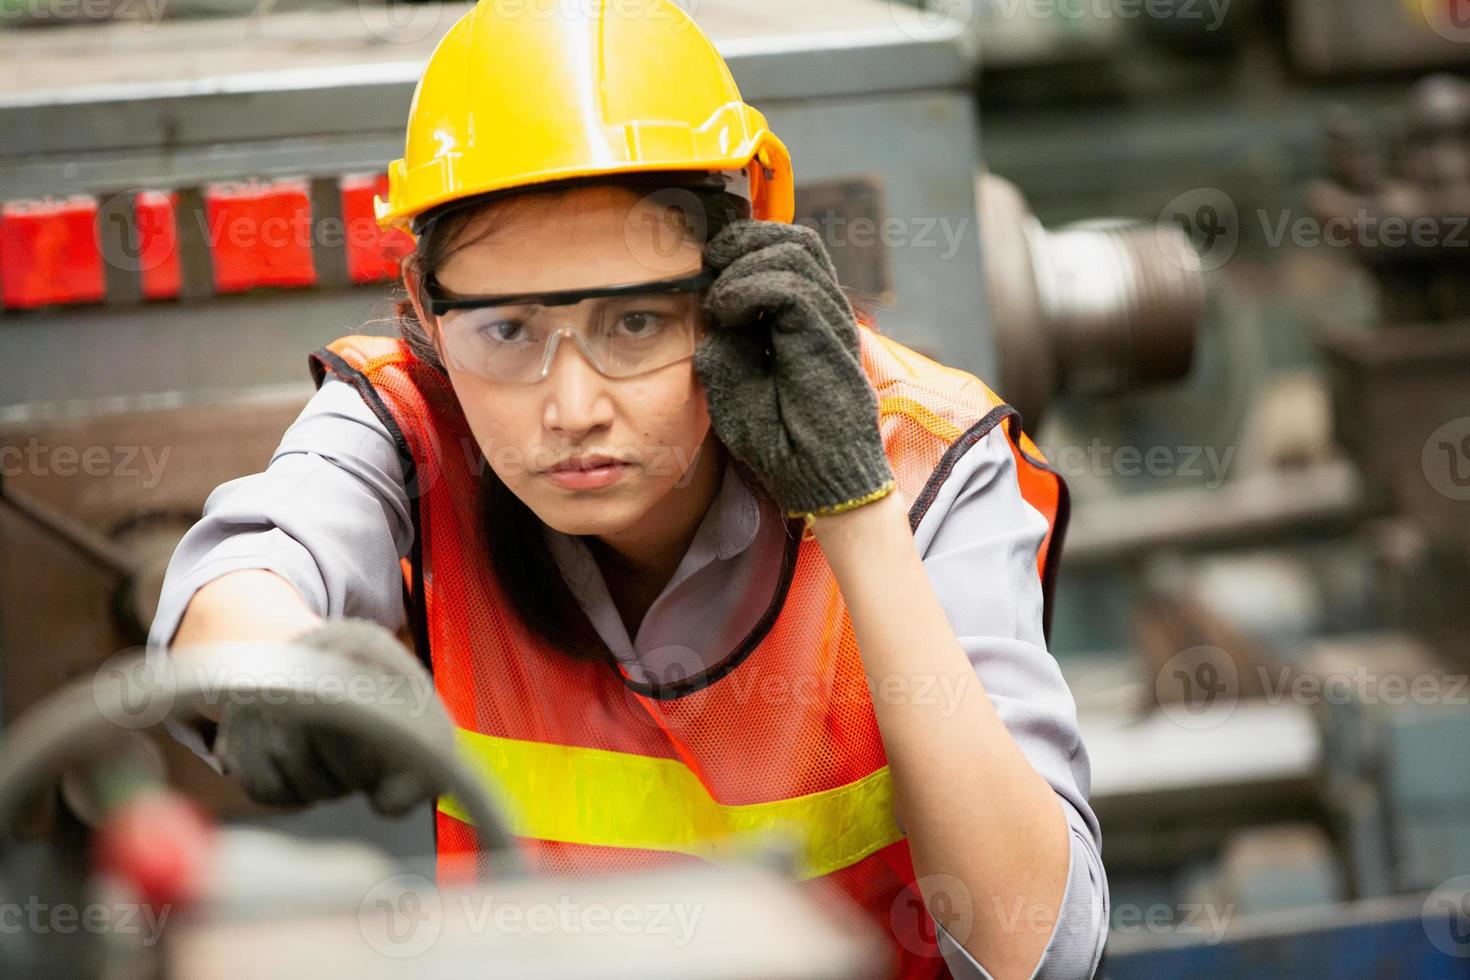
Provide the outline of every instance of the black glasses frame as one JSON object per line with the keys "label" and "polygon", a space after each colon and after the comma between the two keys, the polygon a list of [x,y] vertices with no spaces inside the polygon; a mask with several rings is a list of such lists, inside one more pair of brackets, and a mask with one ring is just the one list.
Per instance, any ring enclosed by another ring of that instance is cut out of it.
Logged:
{"label": "black glasses frame", "polygon": [[464,296],[450,293],[439,284],[432,273],[425,278],[424,290],[429,300],[429,310],[436,317],[455,310],[511,305],[565,306],[575,304],[590,298],[667,293],[697,292],[711,286],[719,272],[706,264],[699,272],[682,277],[656,281],[525,294]]}

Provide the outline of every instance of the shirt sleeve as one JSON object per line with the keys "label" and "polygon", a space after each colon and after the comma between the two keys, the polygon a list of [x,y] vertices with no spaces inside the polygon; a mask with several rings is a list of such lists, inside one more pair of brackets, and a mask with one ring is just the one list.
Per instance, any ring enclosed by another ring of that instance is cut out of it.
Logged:
{"label": "shirt sleeve", "polygon": [[[222,483],[207,497],[201,519],[186,532],[170,558],[147,643],[147,657],[156,664],[166,653],[190,600],[199,588],[226,574],[244,569],[269,569],[291,583],[314,612],[323,617],[353,616],[371,619],[396,632],[404,621],[400,559],[409,552],[414,535],[398,449],[385,427],[353,387],[337,379],[326,380],[285,433],[264,471]],[[166,724],[171,734],[219,769],[206,739],[209,726],[170,719]]]}
{"label": "shirt sleeve", "polygon": [[[963,453],[915,531],[915,540],[932,585],[950,623],[1004,724],[1032,766],[1056,790],[1071,829],[1068,879],[1057,921],[1033,977],[1048,980],[1092,977],[1101,958],[1109,920],[1109,892],[1101,860],[1101,831],[1087,798],[1090,787],[1090,763],[1078,729],[1075,702],[1047,645],[1042,628],[1043,596],[1035,557],[1047,530],[1046,518],[1021,495],[1016,464],[1005,431],[998,425]],[[990,976],[972,956],[936,922],[940,948],[956,980]]]}

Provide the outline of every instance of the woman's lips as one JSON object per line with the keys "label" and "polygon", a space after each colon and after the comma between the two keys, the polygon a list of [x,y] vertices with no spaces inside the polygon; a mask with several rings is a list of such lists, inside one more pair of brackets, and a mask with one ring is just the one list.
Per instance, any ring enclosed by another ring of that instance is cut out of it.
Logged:
{"label": "woman's lips", "polygon": [[618,462],[608,464],[589,469],[567,469],[544,472],[542,475],[555,484],[566,489],[577,490],[587,490],[600,489],[615,483],[631,468],[629,464]]}

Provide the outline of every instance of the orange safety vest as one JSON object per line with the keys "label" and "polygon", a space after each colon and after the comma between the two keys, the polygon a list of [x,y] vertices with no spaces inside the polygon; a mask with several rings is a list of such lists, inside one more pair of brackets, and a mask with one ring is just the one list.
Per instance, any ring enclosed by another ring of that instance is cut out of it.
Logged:
{"label": "orange safety vest", "polygon": [[[355,385],[400,445],[416,531],[405,591],[415,647],[431,668],[468,761],[501,789],[516,834],[533,868],[560,875],[640,870],[665,862],[698,860],[747,831],[795,831],[801,880],[845,891],[893,941],[896,978],[948,977],[928,913],[918,893],[907,840],[896,819],[892,781],[848,610],[817,541],[791,520],[780,584],[769,608],[740,646],[703,673],[678,684],[646,689],[624,675],[615,660],[574,660],[545,647],[524,628],[497,584],[484,551],[477,480],[482,457],[445,374],[417,359],[401,340],[347,335],[312,355],[311,368],[318,387],[328,372]],[[862,366],[878,395],[881,434],[899,489],[911,503],[910,525],[917,525],[959,456],[998,424],[1004,424],[1024,496],[1051,524],[1037,555],[1049,625],[1051,586],[1067,514],[1066,485],[1020,428],[1019,416],[975,376],[940,364],[861,325]],[[438,801],[436,844],[441,880],[461,874],[477,845],[472,829],[451,797]]]}

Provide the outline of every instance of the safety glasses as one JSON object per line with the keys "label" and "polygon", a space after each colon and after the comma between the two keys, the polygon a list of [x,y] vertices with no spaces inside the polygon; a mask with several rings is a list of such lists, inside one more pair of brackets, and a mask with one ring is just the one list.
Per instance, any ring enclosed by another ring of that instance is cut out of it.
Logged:
{"label": "safety glasses", "polygon": [[653,371],[693,356],[702,328],[702,295],[718,274],[707,266],[695,274],[667,280],[519,295],[469,296],[449,293],[430,274],[423,283],[429,309],[437,323],[442,353],[453,367],[491,380],[531,384],[546,378],[561,338],[570,338],[599,373],[612,378],[625,378]]}

